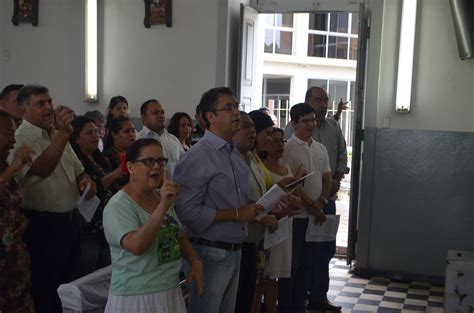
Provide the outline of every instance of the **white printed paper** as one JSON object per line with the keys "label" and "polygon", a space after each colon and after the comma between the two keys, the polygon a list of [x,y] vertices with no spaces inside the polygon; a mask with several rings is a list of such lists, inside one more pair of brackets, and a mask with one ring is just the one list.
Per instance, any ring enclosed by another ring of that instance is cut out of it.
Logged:
{"label": "white printed paper", "polygon": [[326,219],[324,223],[320,225],[315,225],[314,220],[314,216],[310,215],[306,235],[306,242],[323,242],[336,240],[336,237],[339,225],[340,219],[340,215],[326,215]]}
{"label": "white printed paper", "polygon": [[294,187],[299,184],[303,184],[305,179],[315,174],[315,171],[313,171],[300,178],[290,183],[283,187],[286,189],[288,189]]}
{"label": "white printed paper", "polygon": [[272,247],[288,239],[289,237],[289,227],[290,225],[288,216],[285,216],[278,221],[278,229],[274,232],[272,234],[266,226],[265,230],[264,245],[264,249],[267,249]]}
{"label": "white printed paper", "polygon": [[77,208],[81,214],[87,222],[90,222],[95,213],[96,210],[100,203],[100,200],[96,195],[87,201],[86,196],[92,186],[89,182],[77,203]]}
{"label": "white printed paper", "polygon": [[275,184],[255,203],[261,205],[264,209],[257,215],[255,219],[258,221],[263,217],[276,206],[277,203],[285,193],[277,184]]}

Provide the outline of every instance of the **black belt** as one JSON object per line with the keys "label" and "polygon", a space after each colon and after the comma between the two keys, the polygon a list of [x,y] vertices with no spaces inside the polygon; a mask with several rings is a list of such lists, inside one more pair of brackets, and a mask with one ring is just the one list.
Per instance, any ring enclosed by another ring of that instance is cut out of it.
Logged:
{"label": "black belt", "polygon": [[62,220],[66,219],[71,220],[75,219],[80,214],[77,209],[76,209],[66,212],[57,212],[43,211],[29,210],[25,210],[23,211],[26,216],[32,218],[46,218],[54,220]]}
{"label": "black belt", "polygon": [[229,243],[218,241],[210,241],[206,239],[202,238],[191,238],[190,241],[195,244],[200,245],[217,248],[226,250],[231,251],[237,251],[241,249],[243,244],[239,243]]}

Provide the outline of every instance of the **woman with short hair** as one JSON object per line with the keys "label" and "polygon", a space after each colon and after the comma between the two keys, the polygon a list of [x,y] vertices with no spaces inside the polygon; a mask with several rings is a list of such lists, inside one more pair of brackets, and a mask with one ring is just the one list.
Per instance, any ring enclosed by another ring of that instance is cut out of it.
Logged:
{"label": "woman with short hair", "polygon": [[204,280],[202,263],[186,236],[182,233],[172,205],[180,187],[168,178],[166,170],[167,159],[163,157],[161,144],[153,138],[145,138],[137,141],[130,146],[126,154],[126,167],[130,174],[130,181],[109,202],[104,211],[104,227],[107,240],[110,246],[112,262],[112,278],[106,312],[159,312],[184,313],[186,310],[179,283],[179,275],[182,257],[189,263],[190,268],[188,279],[191,283],[195,279],[199,295],[203,292]]}

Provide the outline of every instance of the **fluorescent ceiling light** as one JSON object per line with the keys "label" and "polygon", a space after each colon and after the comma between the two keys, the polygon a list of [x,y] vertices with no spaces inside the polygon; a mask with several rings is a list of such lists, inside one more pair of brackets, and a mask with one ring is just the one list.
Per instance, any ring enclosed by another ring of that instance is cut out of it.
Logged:
{"label": "fluorescent ceiling light", "polygon": [[86,102],[97,102],[97,77],[98,71],[97,60],[98,56],[97,45],[97,0],[86,0]]}
{"label": "fluorescent ceiling light", "polygon": [[412,83],[413,63],[414,53],[415,35],[417,6],[417,0],[403,0],[402,15],[400,37],[397,84],[396,99],[396,111],[400,113],[408,113],[410,110]]}

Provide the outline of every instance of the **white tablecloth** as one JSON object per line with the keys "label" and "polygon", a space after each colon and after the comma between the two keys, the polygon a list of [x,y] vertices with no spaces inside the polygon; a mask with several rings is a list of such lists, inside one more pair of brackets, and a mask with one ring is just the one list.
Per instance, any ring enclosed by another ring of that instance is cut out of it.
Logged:
{"label": "white tablecloth", "polygon": [[104,312],[108,297],[112,270],[112,266],[108,266],[69,283],[58,286],[58,292],[63,308],[63,313],[95,313]]}

